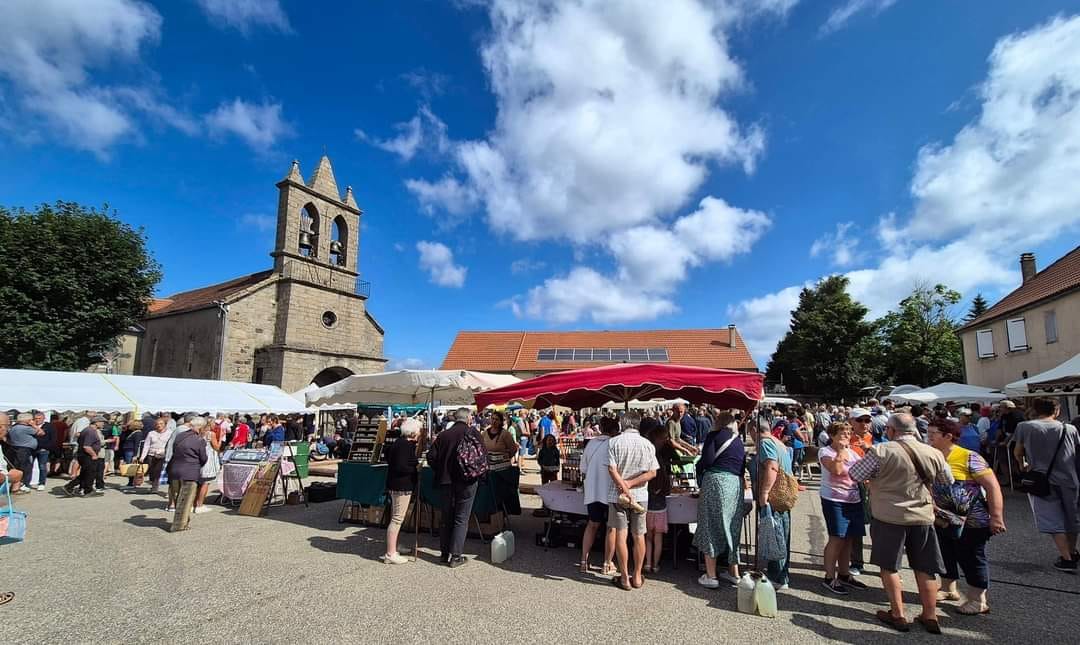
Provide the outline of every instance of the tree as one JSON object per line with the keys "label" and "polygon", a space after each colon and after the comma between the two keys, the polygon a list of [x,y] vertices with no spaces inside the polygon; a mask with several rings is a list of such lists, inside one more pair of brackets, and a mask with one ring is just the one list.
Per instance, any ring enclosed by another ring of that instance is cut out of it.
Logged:
{"label": "tree", "polygon": [[945,381],[961,381],[963,377],[962,347],[957,332],[957,326],[951,312],[961,297],[959,293],[939,284],[932,287],[917,285],[911,294],[899,303],[899,309],[886,315],[881,322],[888,351],[885,358],[889,372],[897,383],[909,383],[925,387]]}
{"label": "tree", "polygon": [[[798,307],[792,312],[791,328],[779,344],[769,363],[767,377],[772,381],[782,368],[786,383],[798,383],[798,392],[818,394],[833,400],[855,395],[859,388],[873,381],[865,368],[865,359],[855,352],[872,332],[874,328],[865,319],[867,308],[852,299],[847,291],[848,279],[842,276],[831,276],[821,280],[812,288],[804,288],[800,294]],[[788,390],[795,391],[797,387],[789,386]]]}
{"label": "tree", "polygon": [[970,323],[985,313],[989,309],[989,305],[981,293],[977,293],[973,299],[969,310],[964,319],[964,323]]}
{"label": "tree", "polygon": [[82,370],[100,361],[101,354],[114,346],[115,338],[145,316],[147,304],[161,275],[159,266],[147,253],[144,233],[116,219],[106,206],[101,211],[71,202],[58,201],[55,205],[42,204],[34,212],[0,207],[0,297],[5,309],[0,319],[0,366],[7,368],[30,368],[60,370]]}

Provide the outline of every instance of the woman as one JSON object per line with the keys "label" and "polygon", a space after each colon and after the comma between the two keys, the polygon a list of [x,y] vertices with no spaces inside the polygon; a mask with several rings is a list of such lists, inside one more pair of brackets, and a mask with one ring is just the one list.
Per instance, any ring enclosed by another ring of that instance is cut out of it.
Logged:
{"label": "woman", "polygon": [[391,518],[387,531],[387,544],[386,553],[379,559],[388,564],[403,564],[410,561],[397,552],[398,539],[412,495],[417,485],[417,469],[419,461],[417,457],[417,442],[421,429],[421,422],[413,417],[404,421],[400,428],[400,436],[391,446],[387,454],[388,468],[386,490],[391,502]]}
{"label": "woman", "polygon": [[163,417],[157,417],[154,430],[146,435],[140,455],[140,461],[148,463],[148,477],[151,483],[152,493],[157,493],[159,489],[162,470],[165,462],[166,447],[172,435],[168,428],[167,420]]}
{"label": "woman", "polygon": [[203,435],[206,446],[208,458],[201,470],[198,489],[194,506],[194,513],[210,512],[205,506],[205,499],[208,493],[210,483],[216,480],[221,468],[219,453],[222,443],[222,435],[208,424]]}
{"label": "woman", "polygon": [[852,428],[846,421],[829,424],[827,430],[830,442],[828,447],[820,448],[819,459],[822,469],[822,480],[819,493],[828,536],[828,540],[824,552],[825,579],[821,583],[830,592],[839,595],[848,595],[848,588],[863,589],[868,588],[852,576],[849,569],[854,539],[865,535],[863,505],[859,488],[849,475],[849,467],[860,459],[851,446]]}
{"label": "woman", "polygon": [[184,530],[188,527],[196,490],[200,480],[201,470],[208,460],[206,435],[207,430],[206,421],[203,417],[196,417],[189,422],[190,431],[177,434],[173,443],[171,459],[168,464],[168,470],[170,486],[170,499],[177,499],[173,530]]}
{"label": "woman", "polygon": [[[718,413],[712,430],[706,436],[695,471],[700,491],[697,519],[698,523],[693,545],[704,555],[706,571],[697,582],[707,588],[719,588],[721,579],[732,586],[739,581],[739,550],[744,514],[743,489],[743,474],[746,448],[737,432],[737,423],[729,412]],[[718,559],[725,565],[727,571],[717,571]]]}
{"label": "woman", "polygon": [[932,421],[928,429],[929,443],[942,453],[950,467],[955,483],[951,486],[936,484],[933,489],[934,506],[954,514],[958,509],[958,499],[966,508],[966,520],[958,527],[942,526],[947,520],[936,522],[936,532],[946,572],[937,599],[959,601],[961,596],[957,589],[958,572],[962,569],[970,590],[965,602],[958,607],[958,614],[975,615],[990,613],[987,597],[989,573],[986,545],[990,537],[1006,531],[1003,515],[1003,497],[998,481],[982,455],[956,444],[964,432],[957,422],[946,419]]}
{"label": "woman", "polygon": [[[619,434],[619,424],[613,417],[602,417],[599,422],[601,434],[587,442],[584,448],[580,463],[580,471],[584,477],[584,496],[588,517],[588,521],[582,541],[582,553],[579,565],[581,573],[589,572],[589,557],[599,526],[607,521],[609,488],[613,484],[608,470],[609,458],[609,439]],[[606,531],[604,558],[602,568],[602,576],[613,576],[617,571],[613,561],[615,549],[615,529],[609,526]]]}
{"label": "woman", "polygon": [[518,445],[509,431],[505,430],[505,418],[502,412],[493,411],[490,420],[490,424],[486,431],[482,433],[483,443],[488,455],[489,469],[495,471],[504,470],[516,464],[517,460]]}
{"label": "woman", "polygon": [[[133,464],[137,462],[135,458],[139,447],[143,440],[143,424],[141,420],[136,419],[129,422],[121,436],[121,443],[122,463],[127,464]],[[133,488],[135,484],[134,477],[129,477],[127,484],[128,488]]]}
{"label": "woman", "polygon": [[766,424],[758,424],[757,451],[752,464],[752,480],[756,486],[755,494],[760,515],[764,516],[769,511],[780,524],[784,535],[785,557],[767,562],[766,576],[780,590],[787,590],[789,581],[790,539],[791,530],[790,511],[780,512],[771,509],[768,502],[768,496],[780,473],[792,474],[791,456],[786,446],[773,436],[770,427]]}
{"label": "woman", "polygon": [[558,480],[560,467],[561,457],[556,438],[554,434],[548,434],[543,440],[542,446],[537,456],[537,461],[541,471],[541,485]]}
{"label": "woman", "polygon": [[657,473],[647,484],[648,496],[646,515],[645,566],[647,572],[660,573],[659,561],[661,560],[664,535],[668,532],[667,497],[671,494],[671,464],[676,455],[675,445],[665,427],[656,427],[647,438],[653,443],[659,467]]}
{"label": "woman", "polygon": [[120,419],[119,415],[114,414],[113,416],[109,417],[104,429],[103,453],[104,467],[103,475],[112,475],[117,469],[120,456],[120,438],[121,434]]}
{"label": "woman", "polygon": [[286,433],[286,429],[281,423],[279,418],[275,415],[271,415],[268,425],[269,429],[263,438],[263,447],[269,448],[275,442],[281,442],[285,441]]}

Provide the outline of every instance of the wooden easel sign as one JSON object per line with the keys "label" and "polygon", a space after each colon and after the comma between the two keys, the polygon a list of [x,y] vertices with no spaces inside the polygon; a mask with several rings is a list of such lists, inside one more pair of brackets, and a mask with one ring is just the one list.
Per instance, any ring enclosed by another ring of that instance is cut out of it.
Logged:
{"label": "wooden easel sign", "polygon": [[260,466],[259,471],[246,490],[238,511],[238,514],[257,517],[261,515],[274,488],[279,472],[280,466],[279,462],[275,461]]}

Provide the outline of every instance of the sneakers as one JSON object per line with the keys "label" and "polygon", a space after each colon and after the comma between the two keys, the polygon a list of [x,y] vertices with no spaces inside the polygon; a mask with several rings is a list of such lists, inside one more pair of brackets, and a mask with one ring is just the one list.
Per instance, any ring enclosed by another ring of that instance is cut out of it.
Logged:
{"label": "sneakers", "polygon": [[854,566],[849,566],[849,576],[859,576],[863,574],[861,568]]}
{"label": "sneakers", "polygon": [[1076,574],[1078,565],[1076,559],[1066,560],[1059,558],[1053,565],[1054,568],[1060,571],[1067,573]]}
{"label": "sneakers", "polygon": [[844,585],[853,589],[860,590],[864,590],[870,588],[865,584],[860,582],[850,575],[846,577],[839,577],[837,580]]}
{"label": "sneakers", "polygon": [[210,512],[209,508],[205,506],[200,506],[193,509],[193,513],[199,514],[203,513]]}
{"label": "sneakers", "polygon": [[718,578],[711,578],[706,574],[702,574],[698,580],[698,584],[706,588],[711,589],[715,589],[719,588],[720,584]]}
{"label": "sneakers", "polygon": [[41,484],[38,484],[35,488],[35,490],[40,491],[44,491],[45,489],[45,485]]}
{"label": "sneakers", "polygon": [[836,595],[844,596],[849,594],[847,587],[838,579],[827,579],[822,580],[821,585],[830,592]]}
{"label": "sneakers", "polygon": [[65,495],[69,497],[75,496],[77,491],[67,486],[63,486],[62,489]]}
{"label": "sneakers", "polygon": [[725,571],[719,571],[718,574],[718,580],[725,582],[733,586],[737,586],[739,582],[738,578]]}
{"label": "sneakers", "polygon": [[176,507],[171,505],[167,505],[165,508],[166,513],[167,512],[174,512],[176,511]]}
{"label": "sneakers", "polygon": [[409,562],[408,558],[405,557],[395,552],[396,553],[383,555],[380,559],[387,564],[405,564]]}

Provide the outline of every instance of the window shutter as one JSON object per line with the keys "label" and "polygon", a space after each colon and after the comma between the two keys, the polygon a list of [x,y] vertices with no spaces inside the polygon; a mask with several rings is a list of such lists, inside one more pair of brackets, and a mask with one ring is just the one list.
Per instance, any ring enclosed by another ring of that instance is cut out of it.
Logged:
{"label": "window shutter", "polygon": [[1056,311],[1046,311],[1044,317],[1046,344],[1057,342],[1058,336],[1056,322]]}
{"label": "window shutter", "polygon": [[1009,351],[1017,351],[1029,349],[1026,337],[1025,319],[1021,318],[1007,320],[1006,326],[1009,349]]}
{"label": "window shutter", "polygon": [[976,336],[978,358],[985,358],[995,356],[993,344],[993,334],[991,329],[977,331]]}

